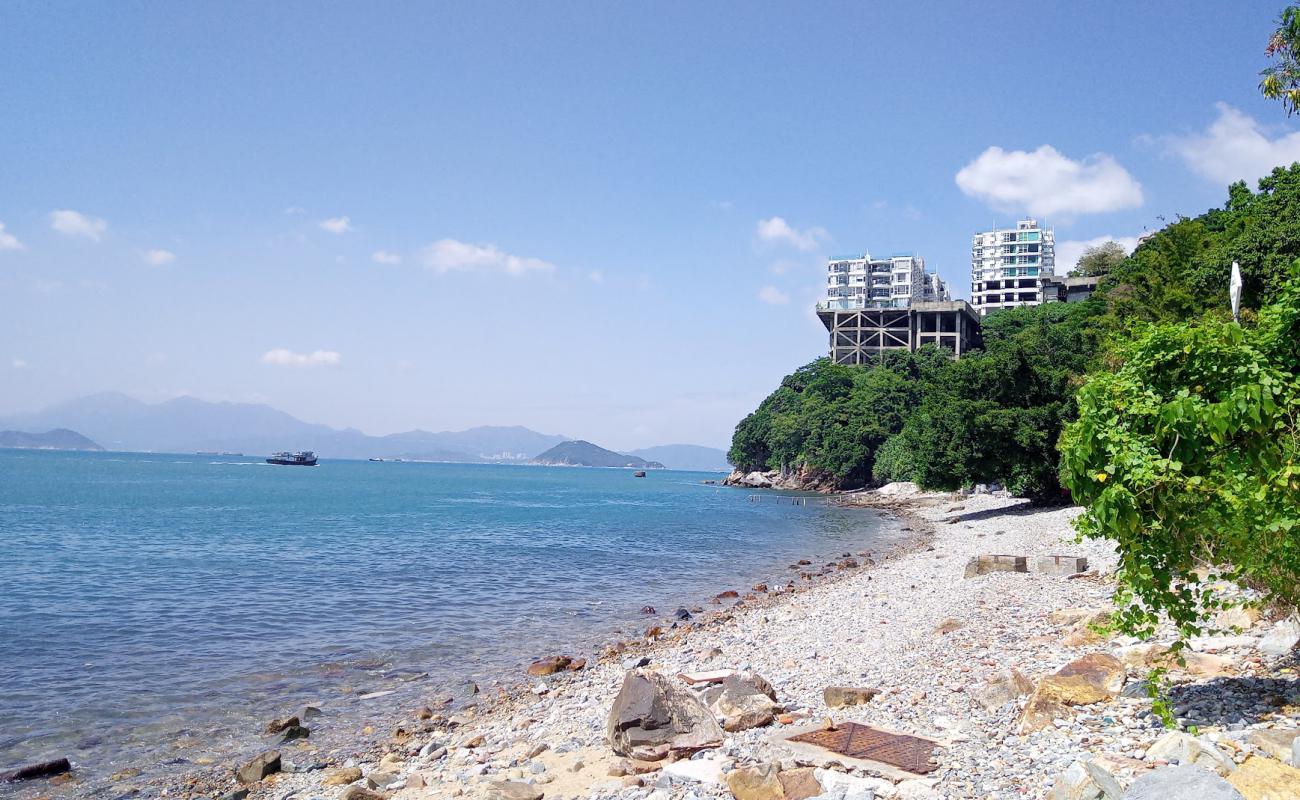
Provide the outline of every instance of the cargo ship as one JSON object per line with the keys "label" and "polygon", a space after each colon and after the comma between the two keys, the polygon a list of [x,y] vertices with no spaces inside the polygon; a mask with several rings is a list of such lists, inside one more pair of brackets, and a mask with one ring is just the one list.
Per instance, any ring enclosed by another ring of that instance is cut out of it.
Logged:
{"label": "cargo ship", "polygon": [[303,451],[294,453],[284,452],[275,453],[265,461],[269,464],[282,465],[317,466],[317,459],[312,451]]}

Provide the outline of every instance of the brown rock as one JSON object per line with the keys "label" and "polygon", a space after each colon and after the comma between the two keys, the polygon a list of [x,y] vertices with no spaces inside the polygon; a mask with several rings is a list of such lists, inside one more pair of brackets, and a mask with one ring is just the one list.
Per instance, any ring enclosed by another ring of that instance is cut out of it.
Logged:
{"label": "brown rock", "polygon": [[645,635],[646,639],[652,639],[662,635],[663,631],[663,627],[655,625],[646,630]]}
{"label": "brown rock", "polygon": [[301,725],[299,716],[292,716],[284,719],[274,719],[269,722],[265,729],[265,733],[269,735],[277,734],[291,727],[295,727]]}
{"label": "brown rock", "polygon": [[823,689],[823,697],[827,706],[833,708],[866,704],[882,690],[877,688],[833,686]]}
{"label": "brown rock", "polygon": [[780,771],[777,777],[782,787],[784,800],[804,800],[822,795],[823,790],[815,775],[815,770],[811,767]]}
{"label": "brown rock", "polygon": [[768,585],[765,583],[757,583],[751,588],[755,592],[764,593],[768,591]]}
{"label": "brown rock", "polygon": [[1185,651],[1181,654],[1183,658],[1183,664],[1179,665],[1175,663],[1170,665],[1196,677],[1221,677],[1233,675],[1236,671],[1235,662],[1231,659],[1225,657],[1192,651]]}
{"label": "brown rock", "polygon": [[1300,770],[1269,758],[1250,757],[1237,770],[1227,776],[1228,782],[1248,800],[1300,800]]}
{"label": "brown rock", "polygon": [[464,747],[471,749],[482,747],[486,742],[485,735],[479,734],[465,742]]}
{"label": "brown rock", "polygon": [[52,777],[68,773],[71,769],[70,762],[65,757],[53,760],[26,765],[0,774],[0,783],[18,782]]}
{"label": "brown rock", "polygon": [[779,766],[775,764],[764,764],[756,766],[742,767],[733,770],[727,774],[727,784],[736,800],[784,800],[784,787],[779,778]]}
{"label": "brown rock", "polygon": [[735,732],[765,726],[772,723],[779,708],[773,699],[774,692],[768,682],[760,677],[733,675],[724,680],[716,698],[711,702],[710,709],[721,719],[724,731]]}
{"label": "brown rock", "polygon": [[719,600],[726,599],[733,599],[739,597],[738,592],[733,590],[726,590],[716,595],[715,598]]}
{"label": "brown rock", "polygon": [[527,673],[532,676],[546,676],[554,674],[568,667],[573,660],[567,656],[556,655],[533,662],[528,668]]}
{"label": "brown rock", "polygon": [[280,771],[281,767],[281,755],[276,751],[266,751],[238,767],[236,771],[236,776],[240,783],[249,784],[258,782],[270,775]]}
{"label": "brown rock", "polygon": [[349,785],[339,795],[340,800],[388,800],[389,795],[358,785]]}
{"label": "brown rock", "polygon": [[536,786],[516,781],[498,781],[488,783],[483,796],[487,800],[543,800],[544,792]]}
{"label": "brown rock", "polygon": [[434,715],[433,710],[426,706],[418,709],[413,713],[417,720],[430,720]]}
{"label": "brown rock", "polygon": [[586,659],[580,658],[572,660],[566,667],[567,672],[568,671],[574,672],[582,670],[586,667],[587,663]]}
{"label": "brown rock", "polygon": [[961,621],[954,618],[948,618],[940,622],[936,629],[936,633],[943,635],[953,632],[961,628],[963,624]]}
{"label": "brown rock", "polygon": [[1052,674],[1042,678],[1022,713],[1018,727],[1019,732],[1026,733],[1048,727],[1054,719],[1065,715],[1067,706],[1085,705],[1114,699],[1123,687],[1126,677],[1124,665],[1116,658],[1108,654],[1093,653],[1070,662]]}
{"label": "brown rock", "polygon": [[972,697],[985,708],[991,710],[996,709],[1033,691],[1033,683],[1017,669],[1011,668],[1003,671],[991,679],[975,687],[972,692]]}
{"label": "brown rock", "polygon": [[357,767],[340,767],[336,768],[328,769],[325,773],[322,784],[326,786],[340,786],[349,784],[354,782],[360,780],[363,774],[361,769]]}
{"label": "brown rock", "polygon": [[1300,735],[1300,730],[1292,728],[1277,728],[1273,729],[1261,729],[1253,731],[1248,738],[1248,742],[1274,758],[1285,761],[1290,759],[1293,751],[1294,742]]}

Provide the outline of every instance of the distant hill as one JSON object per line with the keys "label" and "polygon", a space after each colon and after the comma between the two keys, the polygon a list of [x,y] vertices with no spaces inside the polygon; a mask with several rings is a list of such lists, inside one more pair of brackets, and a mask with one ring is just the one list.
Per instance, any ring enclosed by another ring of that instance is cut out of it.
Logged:
{"label": "distant hill", "polygon": [[629,455],[663,463],[668,469],[698,471],[730,472],[731,467],[727,460],[725,451],[719,449],[696,445],[682,444],[671,444],[645,448],[629,451]]}
{"label": "distant hill", "polygon": [[543,434],[523,427],[480,427],[462,431],[437,433],[418,430],[384,436],[370,436],[354,429],[342,430],[306,422],[264,404],[209,402],[186,396],[155,404],[145,403],[121,393],[100,393],[51,406],[41,411],[0,418],[0,429],[33,430],[64,428],[78,431],[113,450],[187,453],[192,452],[239,452],[256,454],[287,450],[313,450],[324,458],[401,457],[411,459],[469,462],[524,462],[569,437]]}
{"label": "distant hill", "polygon": [[0,431],[0,448],[99,451],[104,450],[101,446],[75,431],[60,428],[41,433],[33,433],[11,430]]}
{"label": "distant hill", "polygon": [[542,453],[532,460],[533,464],[572,466],[605,467],[628,467],[640,469],[659,469],[664,468],[663,464],[638,457],[614,452],[582,440],[563,442]]}

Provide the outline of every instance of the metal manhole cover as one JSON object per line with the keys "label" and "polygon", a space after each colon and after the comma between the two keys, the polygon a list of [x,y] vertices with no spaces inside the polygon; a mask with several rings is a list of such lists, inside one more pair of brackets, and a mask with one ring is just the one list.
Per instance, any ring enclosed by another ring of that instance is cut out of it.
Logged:
{"label": "metal manhole cover", "polygon": [[889,733],[857,723],[848,722],[839,724],[833,729],[820,729],[791,737],[790,741],[815,745],[852,758],[871,760],[891,765],[916,774],[926,774],[938,768],[931,758],[937,743],[918,737]]}

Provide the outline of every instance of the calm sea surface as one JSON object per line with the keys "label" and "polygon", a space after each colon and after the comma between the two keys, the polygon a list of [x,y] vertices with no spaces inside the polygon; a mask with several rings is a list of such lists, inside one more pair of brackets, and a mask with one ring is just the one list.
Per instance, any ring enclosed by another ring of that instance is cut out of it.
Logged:
{"label": "calm sea surface", "polygon": [[[350,734],[387,712],[415,707],[462,681],[514,678],[524,663],[555,652],[587,654],[602,641],[649,624],[640,607],[653,604],[663,614],[757,580],[786,580],[790,560],[883,546],[900,536],[896,523],[868,511],[747,501],[747,491],[700,484],[707,474],[657,470],[640,480],[623,470],[341,461],[325,461],[317,468],[274,467],[255,459],[108,453],[0,451],[0,767],[68,755],[82,776],[66,793],[106,793],[108,773],[131,765],[148,776],[214,761],[220,766],[267,743],[260,736],[265,721],[311,701],[327,711],[311,737]],[[369,702],[358,695],[388,689],[395,693]]]}

